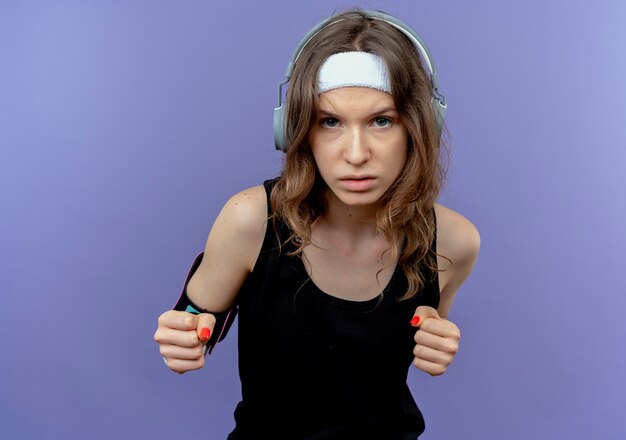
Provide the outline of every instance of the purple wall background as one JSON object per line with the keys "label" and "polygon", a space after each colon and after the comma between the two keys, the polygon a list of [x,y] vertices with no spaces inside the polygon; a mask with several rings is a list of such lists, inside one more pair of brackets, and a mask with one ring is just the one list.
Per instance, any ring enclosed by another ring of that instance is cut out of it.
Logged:
{"label": "purple wall background", "polygon": [[[220,345],[204,370],[179,377],[165,369],[152,338],[157,316],[175,302],[189,264],[203,245],[212,221],[229,195],[275,175],[282,159],[272,146],[271,117],[278,83],[298,39],[317,21],[352,2],[337,2],[81,1],[0,1],[0,371],[0,437],[4,439],[224,438],[233,426],[232,413],[239,396],[235,331]],[[460,292],[450,317],[463,331],[462,348],[449,372],[436,379],[412,369],[409,383],[428,423],[424,439],[625,439],[626,354],[624,350],[626,291],[623,270],[625,248],[626,70],[626,5],[619,0],[590,2],[554,1],[378,1],[358,5],[386,10],[412,25],[431,46],[449,106],[452,158],[449,183],[440,201],[470,218],[482,233],[482,252],[474,273]]]}

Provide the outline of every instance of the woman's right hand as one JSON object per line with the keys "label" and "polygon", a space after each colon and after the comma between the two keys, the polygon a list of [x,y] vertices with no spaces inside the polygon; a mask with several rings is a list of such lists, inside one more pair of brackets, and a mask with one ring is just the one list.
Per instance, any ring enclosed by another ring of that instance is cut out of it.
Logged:
{"label": "woman's right hand", "polygon": [[202,368],[205,362],[206,345],[213,331],[216,320],[214,315],[205,313],[197,315],[188,312],[169,310],[162,314],[158,319],[158,326],[153,338],[159,345],[160,352],[167,366],[173,371],[181,374],[185,372]]}

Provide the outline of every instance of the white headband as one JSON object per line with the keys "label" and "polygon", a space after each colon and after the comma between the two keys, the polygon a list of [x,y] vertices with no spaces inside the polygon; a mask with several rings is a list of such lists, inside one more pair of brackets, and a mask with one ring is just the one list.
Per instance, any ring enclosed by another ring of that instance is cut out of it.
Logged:
{"label": "white headband", "polygon": [[391,87],[388,70],[384,62],[380,56],[366,52],[355,51],[353,52],[345,52],[333,54],[324,61],[318,73],[318,86],[321,93],[331,90],[344,87],[366,87],[371,88],[385,92],[391,93]]}

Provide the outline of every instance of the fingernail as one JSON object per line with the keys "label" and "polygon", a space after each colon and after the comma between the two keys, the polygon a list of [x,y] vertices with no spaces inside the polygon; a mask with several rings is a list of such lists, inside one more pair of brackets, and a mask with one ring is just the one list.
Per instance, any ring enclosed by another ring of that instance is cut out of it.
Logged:
{"label": "fingernail", "polygon": [[205,341],[209,339],[210,337],[210,331],[207,327],[201,329],[201,339],[205,340]]}
{"label": "fingernail", "polygon": [[411,319],[410,324],[414,327],[418,325],[420,321],[420,317],[419,316],[415,316]]}

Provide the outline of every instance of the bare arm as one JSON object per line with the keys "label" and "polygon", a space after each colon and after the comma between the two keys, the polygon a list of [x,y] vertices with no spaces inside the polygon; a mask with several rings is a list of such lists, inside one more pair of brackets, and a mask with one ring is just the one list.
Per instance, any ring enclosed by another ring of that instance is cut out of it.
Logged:
{"label": "bare arm", "polygon": [[438,268],[446,271],[439,273],[440,295],[440,303],[438,312],[441,317],[447,317],[460,286],[464,283],[471,273],[476,263],[480,247],[480,236],[477,230],[469,220],[453,210],[437,204],[436,208],[437,222],[437,253],[451,259],[451,262],[438,255]]}
{"label": "bare arm", "polygon": [[267,206],[265,189],[260,185],[236,194],[227,202],[218,216],[208,236],[203,261],[189,283],[187,292],[191,300],[206,310],[214,312],[221,312],[229,308],[246,278],[253,268],[261,248],[267,224]]}
{"label": "bare arm", "polygon": [[458,350],[460,338],[460,330],[454,323],[447,318],[458,289],[468,277],[472,271],[477,259],[480,246],[480,236],[472,223],[461,215],[440,205],[436,205],[437,225],[437,253],[443,256],[438,256],[438,268],[445,270],[439,273],[440,295],[440,304],[437,310],[428,306],[418,306],[411,324],[419,328],[414,337],[416,344],[413,353],[415,357],[413,363],[415,367],[435,376],[441,375],[447,370]]}
{"label": "bare arm", "polygon": [[[253,268],[262,245],[266,227],[267,207],[265,190],[261,185],[236,194],[226,203],[215,222],[208,237],[202,262],[187,286],[187,293],[190,299],[201,308],[216,313],[224,311],[230,307],[246,278]],[[205,364],[204,347],[214,329],[216,319],[212,313],[202,313],[198,315],[182,311],[168,310],[160,316],[154,338],[159,345],[160,352],[168,367],[173,371],[181,373],[202,368]]]}

